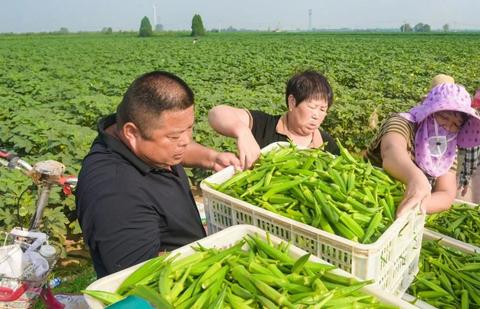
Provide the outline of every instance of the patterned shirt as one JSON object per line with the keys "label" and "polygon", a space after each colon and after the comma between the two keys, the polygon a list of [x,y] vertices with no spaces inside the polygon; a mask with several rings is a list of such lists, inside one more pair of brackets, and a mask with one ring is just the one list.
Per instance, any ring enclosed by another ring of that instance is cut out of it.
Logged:
{"label": "patterned shirt", "polygon": [[460,163],[462,162],[460,166],[459,177],[459,186],[466,186],[469,184],[471,177],[479,165],[480,163],[480,146],[470,148],[460,148],[458,154]]}

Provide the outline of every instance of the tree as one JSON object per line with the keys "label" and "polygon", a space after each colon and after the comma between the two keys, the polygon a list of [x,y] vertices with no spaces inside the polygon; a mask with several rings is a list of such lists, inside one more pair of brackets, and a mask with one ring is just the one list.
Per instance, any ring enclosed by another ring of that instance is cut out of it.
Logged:
{"label": "tree", "polygon": [[145,16],[141,21],[141,23],[139,31],[139,36],[142,37],[147,37],[152,36],[153,33],[151,24],[148,18],[148,17]]}
{"label": "tree", "polygon": [[423,32],[423,27],[424,27],[423,23],[417,23],[414,27],[414,31],[417,32]]}
{"label": "tree", "polygon": [[64,27],[61,27],[59,31],[58,32],[62,34],[66,34],[70,32],[69,31],[68,28]]}
{"label": "tree", "polygon": [[444,24],[443,27],[442,26],[444,32],[449,32],[449,24],[447,23],[448,24]]}
{"label": "tree", "polygon": [[105,27],[103,28],[102,28],[101,32],[105,34],[112,34],[113,31],[111,27]]}
{"label": "tree", "polygon": [[419,23],[414,26],[414,31],[417,32],[430,32],[431,30],[431,26],[428,24]]}
{"label": "tree", "polygon": [[205,28],[204,28],[201,16],[199,14],[195,14],[192,19],[192,24],[191,28],[192,28],[191,36],[201,36],[205,35]]}
{"label": "tree", "polygon": [[162,24],[156,24],[155,26],[155,30],[156,32],[160,32],[163,31],[163,27],[164,28]]}
{"label": "tree", "polygon": [[403,32],[412,32],[412,28],[409,23],[407,23],[403,24],[400,28],[400,31]]}

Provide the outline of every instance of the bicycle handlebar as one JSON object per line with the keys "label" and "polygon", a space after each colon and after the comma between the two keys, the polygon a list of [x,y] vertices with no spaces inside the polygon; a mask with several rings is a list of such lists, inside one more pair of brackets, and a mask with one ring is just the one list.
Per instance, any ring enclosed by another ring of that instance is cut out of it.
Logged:
{"label": "bicycle handlebar", "polygon": [[70,196],[77,183],[77,178],[73,176],[65,176],[64,174],[65,166],[59,162],[51,160],[38,162],[32,166],[15,154],[0,149],[0,164],[12,169],[16,168],[22,170],[26,175],[30,177],[39,188],[39,192],[34,215],[33,215],[29,230],[36,230],[40,225],[44,210],[47,204],[51,188],[54,185],[58,185],[62,187],[65,194]]}
{"label": "bicycle handlebar", "polygon": [[[4,165],[9,168],[13,169],[14,168],[18,168],[23,170],[27,172],[29,172],[32,170],[32,166],[27,162],[23,160],[18,156],[14,153],[5,151],[5,150],[0,149],[0,159],[3,159],[2,165]],[[6,160],[7,164],[4,164]]]}
{"label": "bicycle handlebar", "polygon": [[27,176],[31,177],[36,184],[55,184],[63,187],[64,194],[71,194],[72,191],[76,186],[78,179],[74,176],[67,176],[63,175],[64,165],[56,161],[51,160],[39,162],[32,166],[14,153],[0,149],[0,164],[8,168],[12,169],[16,168],[22,170]]}

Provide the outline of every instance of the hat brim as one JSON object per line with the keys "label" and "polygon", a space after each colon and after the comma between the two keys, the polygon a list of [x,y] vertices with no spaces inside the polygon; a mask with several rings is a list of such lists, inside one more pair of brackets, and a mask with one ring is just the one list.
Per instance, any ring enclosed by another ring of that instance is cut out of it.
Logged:
{"label": "hat brim", "polygon": [[457,145],[462,148],[468,148],[475,147],[480,145],[480,117],[474,113],[469,115],[470,117],[466,123],[462,127],[457,136]]}

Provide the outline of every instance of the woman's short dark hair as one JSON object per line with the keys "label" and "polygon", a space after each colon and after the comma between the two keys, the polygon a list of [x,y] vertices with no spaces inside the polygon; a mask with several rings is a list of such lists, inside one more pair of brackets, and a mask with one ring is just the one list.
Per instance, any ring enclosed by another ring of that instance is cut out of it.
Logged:
{"label": "woman's short dark hair", "polygon": [[286,90],[286,102],[288,107],[288,98],[290,94],[295,98],[297,107],[301,103],[306,100],[317,99],[324,99],[327,103],[329,108],[333,103],[333,92],[331,87],[328,81],[325,76],[316,71],[312,70],[308,70],[296,74],[289,79],[287,83]]}
{"label": "woman's short dark hair", "polygon": [[120,104],[118,105],[116,119],[118,129],[122,128],[125,123],[130,122],[135,124],[144,138],[149,138],[149,131],[152,127],[152,120],[159,117],[163,111],[167,111],[182,110],[186,109],[194,104],[194,96],[193,92],[187,84],[182,79],[171,73],[163,71],[154,71],[142,75],[133,81],[127,90]]}

